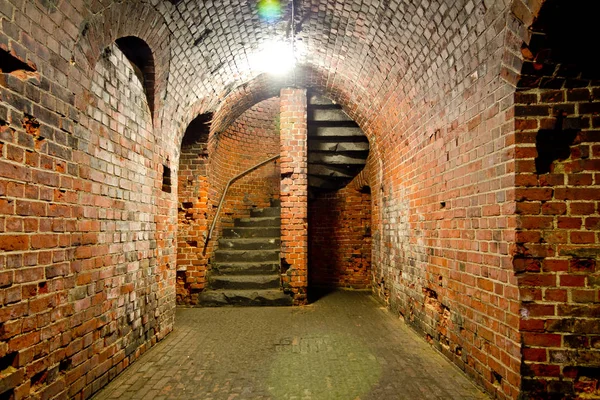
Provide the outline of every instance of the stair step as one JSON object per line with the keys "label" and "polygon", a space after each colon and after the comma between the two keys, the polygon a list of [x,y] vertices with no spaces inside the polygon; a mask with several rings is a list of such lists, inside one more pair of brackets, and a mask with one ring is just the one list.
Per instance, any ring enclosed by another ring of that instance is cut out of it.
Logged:
{"label": "stair step", "polygon": [[219,249],[214,254],[214,261],[217,262],[229,261],[250,262],[279,261],[279,249],[271,250],[225,250]]}
{"label": "stair step", "polygon": [[278,227],[282,224],[279,216],[275,217],[258,217],[242,218],[238,218],[234,220],[234,226],[237,227]]}
{"label": "stair step", "polygon": [[209,277],[210,287],[214,289],[275,289],[280,287],[280,275],[276,274],[274,275],[212,275]]}
{"label": "stair step", "polygon": [[317,105],[334,105],[335,103],[330,99],[324,96],[317,93],[310,93],[308,97],[308,99],[307,103],[312,106]]}
{"label": "stair step", "polygon": [[281,208],[279,207],[267,207],[269,208],[255,209],[251,210],[251,212],[250,216],[253,217],[280,217],[281,212]]}
{"label": "stair step", "polygon": [[225,306],[288,306],[292,305],[292,298],[279,290],[205,290],[199,294],[199,300],[201,305],[206,307]]}
{"label": "stair step", "polygon": [[311,163],[347,165],[362,165],[366,164],[366,159],[368,155],[368,152],[364,152],[359,152],[330,153],[321,153],[313,152],[308,154],[308,162]]}
{"label": "stair step", "polygon": [[308,146],[308,151],[321,151],[334,152],[357,151],[369,151],[369,143],[364,141],[344,141],[342,137],[340,141],[336,138],[329,138],[326,140],[313,140],[309,141]]}
{"label": "stair step", "polygon": [[280,238],[280,227],[235,227],[233,228],[227,228],[223,229],[223,237],[228,238],[256,238],[261,237]]}
{"label": "stair step", "polygon": [[340,166],[332,165],[316,164],[308,163],[308,174],[310,175],[326,177],[336,177],[353,179],[359,171],[361,167],[356,167]]}
{"label": "stair step", "polygon": [[309,124],[308,129],[308,136],[311,137],[327,138],[334,137],[354,137],[361,138],[365,136],[361,129],[357,126],[353,126],[348,123],[348,126],[344,126],[320,123],[321,124]]}
{"label": "stair step", "polygon": [[314,107],[309,107],[307,110],[307,117],[308,121],[351,121],[351,118],[341,109],[337,107],[333,106],[333,107],[320,108]]}
{"label": "stair step", "polygon": [[221,238],[219,241],[219,250],[275,250],[280,248],[280,239],[270,238]]}
{"label": "stair step", "polygon": [[218,275],[245,275],[274,274],[279,272],[280,264],[279,262],[221,262],[217,263],[213,263],[211,268],[211,274]]}

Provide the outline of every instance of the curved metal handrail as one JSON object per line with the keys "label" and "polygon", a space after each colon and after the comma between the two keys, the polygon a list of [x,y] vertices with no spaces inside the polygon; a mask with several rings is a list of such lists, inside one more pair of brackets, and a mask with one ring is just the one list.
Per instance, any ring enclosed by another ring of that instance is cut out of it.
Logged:
{"label": "curved metal handrail", "polygon": [[256,169],[270,162],[280,158],[280,155],[277,155],[259,163],[239,174],[229,180],[224,190],[222,195],[216,212],[207,236],[205,243],[205,249],[212,236],[212,233],[215,227],[225,198],[227,194],[228,190],[232,183]]}

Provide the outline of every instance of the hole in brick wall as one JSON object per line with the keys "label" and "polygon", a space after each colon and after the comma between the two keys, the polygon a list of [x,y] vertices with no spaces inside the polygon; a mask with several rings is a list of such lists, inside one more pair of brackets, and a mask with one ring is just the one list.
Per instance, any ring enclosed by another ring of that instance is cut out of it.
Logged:
{"label": "hole in brick wall", "polygon": [[496,371],[492,370],[491,379],[492,377],[492,384],[496,386],[501,386],[503,377],[498,373]]}
{"label": "hole in brick wall", "polygon": [[30,71],[32,72],[36,70],[27,64],[3,49],[0,49],[0,72],[9,73],[20,70]]}
{"label": "hole in brick wall", "polygon": [[25,115],[22,120],[22,125],[26,132],[38,140],[42,140],[44,139],[40,134],[40,124],[35,117],[25,114]]}
{"label": "hole in brick wall", "polygon": [[14,389],[9,389],[11,390],[7,390],[7,391],[0,394],[0,400],[15,400]]}
{"label": "hole in brick wall", "polygon": [[162,191],[169,193],[171,193],[172,188],[171,175],[171,170],[167,165],[163,165],[162,189]]}
{"label": "hole in brick wall", "polygon": [[213,113],[206,113],[198,116],[191,121],[186,130],[183,137],[182,142],[182,147],[201,143],[207,143],[211,125],[213,117]]}
{"label": "hole in brick wall", "polygon": [[291,264],[287,262],[288,261],[284,258],[282,259],[281,260],[281,273],[284,274],[288,271],[291,266]]}
{"label": "hole in brick wall", "polygon": [[68,370],[71,366],[72,362],[70,358],[67,358],[60,361],[59,366],[59,372],[63,372]]}
{"label": "hole in brick wall", "polygon": [[371,194],[371,188],[368,186],[364,186],[362,187],[361,187],[359,191],[361,192],[359,193],[367,194]]}
{"label": "hole in brick wall", "polygon": [[38,292],[39,294],[43,294],[48,293],[48,286],[46,282],[42,282],[38,284]]}
{"label": "hole in brick wall", "polygon": [[446,202],[440,202],[440,206],[441,208],[445,208],[446,206]]}
{"label": "hole in brick wall", "polygon": [[[11,352],[13,353],[6,354],[4,357],[0,358],[0,372],[2,372],[8,369],[14,368],[16,366],[18,353],[16,352]],[[2,330],[0,326],[0,331]]]}
{"label": "hole in brick wall", "polygon": [[38,387],[43,385],[46,382],[47,378],[48,372],[49,371],[45,370],[33,375],[30,380],[32,388]]}
{"label": "hole in brick wall", "polygon": [[552,168],[552,163],[558,160],[564,160],[570,157],[570,147],[573,143],[577,134],[577,130],[570,130],[555,129],[551,130],[540,130],[536,136],[536,147],[538,155],[535,159],[535,166],[537,174],[543,174],[551,172]]}
{"label": "hole in brick wall", "polygon": [[134,71],[140,80],[144,88],[146,95],[151,115],[154,115],[155,98],[155,71],[154,60],[152,51],[145,41],[139,38],[132,36],[117,38],[115,42],[117,46],[131,63]]}
{"label": "hole in brick wall", "polygon": [[193,203],[191,202],[182,202],[182,207],[185,209],[193,208]]}
{"label": "hole in brick wall", "polygon": [[589,51],[589,43],[581,38],[595,37],[597,28],[595,18],[600,12],[600,4],[596,2],[586,2],[586,7],[584,12],[580,9],[572,7],[570,2],[562,0],[547,0],[541,9],[538,17],[532,25],[531,31],[545,34],[546,47],[552,49],[552,58],[557,62],[568,62],[576,65],[578,70],[586,74],[592,74],[596,80],[598,76],[597,64],[592,62],[593,56]]}

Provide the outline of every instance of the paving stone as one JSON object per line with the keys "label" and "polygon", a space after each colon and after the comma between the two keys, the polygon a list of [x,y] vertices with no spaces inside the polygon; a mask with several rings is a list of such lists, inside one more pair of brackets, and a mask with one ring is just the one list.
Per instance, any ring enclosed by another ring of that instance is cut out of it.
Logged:
{"label": "paving stone", "polygon": [[293,308],[266,307],[226,308],[178,308],[174,332],[139,359],[93,398],[97,400],[122,399],[264,399],[301,400],[355,399],[366,400],[397,399],[483,399],[489,398],[470,382],[460,371],[378,303],[367,291],[338,291],[326,295],[311,305]]}

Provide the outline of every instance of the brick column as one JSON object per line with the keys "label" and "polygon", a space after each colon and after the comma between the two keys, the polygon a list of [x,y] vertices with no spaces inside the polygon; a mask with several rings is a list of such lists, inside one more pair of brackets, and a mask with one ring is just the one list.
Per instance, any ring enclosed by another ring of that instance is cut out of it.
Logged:
{"label": "brick column", "polygon": [[285,272],[283,280],[285,289],[293,293],[295,304],[306,304],[307,278],[307,251],[308,247],[307,220],[307,195],[308,191],[307,168],[307,112],[306,89],[300,89],[286,88],[281,90],[280,136],[281,146],[281,186],[280,190],[281,204],[281,263]]}

